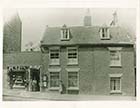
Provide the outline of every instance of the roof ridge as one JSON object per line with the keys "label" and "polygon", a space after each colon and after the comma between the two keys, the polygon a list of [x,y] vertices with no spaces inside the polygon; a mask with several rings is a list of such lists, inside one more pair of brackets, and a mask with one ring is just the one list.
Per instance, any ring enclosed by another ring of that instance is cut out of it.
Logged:
{"label": "roof ridge", "polygon": [[[102,25],[90,26],[84,26],[80,25],[82,26],[78,25],[80,26],[67,26],[67,28],[79,28],[77,27],[82,28],[97,28],[95,27],[100,28],[105,27]],[[48,26],[47,24],[46,28],[62,28],[64,26]],[[108,26],[106,27],[115,28],[124,28],[119,26],[114,27]]]}

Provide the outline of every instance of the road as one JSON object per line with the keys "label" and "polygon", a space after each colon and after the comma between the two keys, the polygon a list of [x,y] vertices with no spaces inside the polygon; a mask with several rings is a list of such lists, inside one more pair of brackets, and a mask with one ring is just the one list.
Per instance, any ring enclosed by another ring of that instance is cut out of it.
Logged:
{"label": "road", "polygon": [[41,92],[30,92],[23,90],[7,90],[5,89],[3,93],[3,100],[6,101],[39,101],[43,100],[50,101],[50,100],[57,101],[86,101],[90,100],[88,101],[95,100],[120,100],[118,101],[125,100],[132,100],[130,101],[134,100],[132,101],[136,100],[136,97],[130,96],[109,96],[111,95],[106,96],[92,95],[78,95],[62,94],[57,93]]}
{"label": "road", "polygon": [[131,101],[135,101],[135,97],[116,97],[118,98],[114,97],[103,97],[105,96],[101,97],[96,96],[98,97],[93,97],[89,98],[91,97],[86,98],[88,97],[82,98],[78,98],[71,96],[73,97],[69,97],[65,98],[67,97],[55,98],[46,98],[36,97],[38,98],[32,97],[25,97],[17,96],[7,95],[3,95],[3,100],[6,101],[84,101],[99,100],[109,100],[114,101],[118,100],[119,101],[126,100]]}
{"label": "road", "polygon": [[23,97],[12,96],[6,95],[8,96],[4,95],[3,98],[4,101],[39,101],[39,99],[35,99],[31,98]]}

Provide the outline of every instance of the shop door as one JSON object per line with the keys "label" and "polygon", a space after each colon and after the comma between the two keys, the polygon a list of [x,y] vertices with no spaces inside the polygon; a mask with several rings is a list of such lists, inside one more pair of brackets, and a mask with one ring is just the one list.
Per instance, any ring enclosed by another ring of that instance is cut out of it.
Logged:
{"label": "shop door", "polygon": [[31,69],[30,77],[31,79],[31,91],[40,91],[40,71],[37,69]]}

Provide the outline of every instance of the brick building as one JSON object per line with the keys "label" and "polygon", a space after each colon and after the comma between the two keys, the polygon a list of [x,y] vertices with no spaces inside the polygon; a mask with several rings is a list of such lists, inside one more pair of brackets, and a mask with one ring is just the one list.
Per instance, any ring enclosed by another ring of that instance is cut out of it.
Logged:
{"label": "brick building", "polygon": [[32,91],[30,81],[36,79],[39,87],[39,91],[50,92],[55,92],[59,93],[60,87],[60,81],[63,86],[63,93],[72,94],[79,94],[102,95],[116,95],[131,96],[135,96],[135,82],[134,59],[134,44],[129,36],[127,31],[122,27],[118,26],[116,18],[116,14],[114,14],[114,18],[110,26],[102,25],[104,26],[92,26],[91,22],[91,17],[88,11],[84,19],[83,26],[72,26],[68,27],[65,23],[62,27],[46,27],[43,38],[42,37],[40,48],[41,52],[35,54],[35,52],[27,53],[17,53],[6,55],[4,55],[4,66],[5,70],[11,71],[18,70],[19,66],[23,66],[24,71],[27,75],[25,79],[29,81],[29,91]]}
{"label": "brick building", "polygon": [[47,27],[45,31],[44,36],[41,42],[41,47],[43,54],[43,69],[45,73],[48,77],[48,89],[51,91],[59,91],[59,81],[61,80],[63,83],[65,93],[72,93],[99,95],[111,95],[116,94],[120,95],[133,96],[135,95],[135,83],[134,60],[134,44],[128,35],[126,30],[121,27],[117,25],[116,14],[115,12],[114,18],[110,26],[102,25],[104,26],[91,26],[91,17],[88,13],[84,19],[84,26],[80,26],[68,27],[64,24],[63,27]]}

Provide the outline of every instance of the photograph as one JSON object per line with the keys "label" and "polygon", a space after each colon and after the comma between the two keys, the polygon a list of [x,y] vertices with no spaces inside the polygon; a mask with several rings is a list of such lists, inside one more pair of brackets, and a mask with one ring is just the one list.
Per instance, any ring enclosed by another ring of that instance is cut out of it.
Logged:
{"label": "photograph", "polygon": [[2,97],[3,101],[107,101],[122,101],[126,100],[131,101],[136,101],[137,94],[136,73],[136,8],[4,8],[3,11],[3,71]]}

